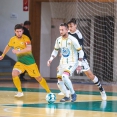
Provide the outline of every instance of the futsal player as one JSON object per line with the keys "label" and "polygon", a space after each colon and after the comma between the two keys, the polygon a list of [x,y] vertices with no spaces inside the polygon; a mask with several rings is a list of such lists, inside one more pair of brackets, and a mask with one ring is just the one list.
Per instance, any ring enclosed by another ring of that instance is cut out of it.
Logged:
{"label": "futsal player", "polygon": [[[82,70],[86,75],[88,78],[92,80],[95,85],[97,85],[97,86],[99,89],[101,96],[102,100],[106,100],[107,98],[105,91],[100,82],[98,78],[94,75],[90,69],[89,64],[88,64],[85,52],[84,51],[84,56],[82,62]],[[73,18],[66,24],[68,24],[69,32],[69,34],[75,37],[78,41],[81,47],[83,48],[83,37],[81,33],[77,28],[76,20],[77,19]]]}
{"label": "futsal player", "polygon": [[[29,27],[30,29],[31,22],[29,21],[25,21],[23,25],[22,23],[23,29],[23,34],[29,37],[30,40],[32,40],[32,38],[30,34]],[[21,81],[28,81],[24,78],[26,71],[23,72],[25,73],[20,74],[19,78],[20,78]]]}
{"label": "futsal player", "polygon": [[[70,79],[69,78],[70,75],[74,72],[76,68],[80,71],[81,69],[81,65],[84,54],[84,52],[83,52],[81,47],[77,40],[77,39],[72,36],[68,34],[68,27],[66,23],[62,23],[59,27],[60,34],[61,36],[56,39],[55,46],[50,58],[47,62],[47,65],[50,66],[50,65],[53,60],[57,55],[59,50],[61,50],[61,56],[60,63],[58,69],[57,75],[59,88],[60,88],[65,95],[66,96],[59,101],[61,102],[65,102],[70,100],[70,97],[68,91],[67,93],[66,85],[69,89],[71,94],[71,102],[77,101],[76,100],[77,96],[74,90]],[[78,52],[79,54],[79,62],[78,59]]]}
{"label": "futsal player", "polygon": [[14,49],[11,51],[17,56],[17,60],[18,60],[14,66],[12,73],[12,76],[14,84],[18,91],[18,93],[14,96],[17,97],[21,97],[25,95],[23,94],[20,80],[18,76],[26,70],[30,76],[35,78],[46,91],[48,93],[50,93],[51,92],[45,80],[41,75],[39,72],[38,68],[35,62],[34,58],[32,54],[31,42],[29,38],[25,35],[23,35],[23,28],[20,24],[16,24],[18,25],[15,25],[14,32],[15,30],[15,36],[12,37],[7,45],[4,50],[2,55],[0,56],[0,60],[2,60],[8,51],[13,47]]}

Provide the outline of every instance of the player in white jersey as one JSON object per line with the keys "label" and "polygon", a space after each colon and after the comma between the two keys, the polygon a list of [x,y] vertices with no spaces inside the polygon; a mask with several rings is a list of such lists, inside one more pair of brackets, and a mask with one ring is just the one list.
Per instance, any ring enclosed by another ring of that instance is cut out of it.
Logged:
{"label": "player in white jersey", "polygon": [[[49,67],[52,61],[57,55],[59,50],[61,51],[61,57],[60,62],[57,73],[58,83],[60,89],[64,94],[66,96],[59,101],[62,102],[69,101],[70,99],[68,91],[66,87],[66,85],[69,89],[71,94],[71,102],[77,101],[76,100],[77,96],[74,90],[70,79],[69,80],[69,76],[75,71],[75,69],[81,70],[81,65],[84,54],[84,52],[83,52],[81,47],[77,40],[77,39],[72,36],[68,34],[68,27],[66,23],[62,23],[59,28],[60,32],[60,34],[61,36],[57,38],[55,43],[55,47],[52,53],[50,58],[47,63],[47,64]],[[79,54],[79,61],[78,58],[78,52]]]}
{"label": "player in white jersey", "polygon": [[[95,85],[97,85],[99,89],[101,94],[102,100],[106,100],[107,98],[106,94],[103,87],[102,86],[99,80],[91,71],[88,63],[87,60],[85,52],[84,51],[84,56],[82,62],[82,69],[83,67],[82,71],[86,74],[87,77],[93,81]],[[79,30],[77,30],[76,19],[72,18],[67,24],[68,24],[69,30],[69,34],[75,37],[79,42],[83,49],[83,37]]]}

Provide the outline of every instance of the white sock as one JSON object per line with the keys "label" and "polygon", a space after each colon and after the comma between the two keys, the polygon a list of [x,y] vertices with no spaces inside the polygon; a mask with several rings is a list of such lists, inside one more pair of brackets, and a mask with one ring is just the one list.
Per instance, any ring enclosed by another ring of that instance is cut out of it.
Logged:
{"label": "white sock", "polygon": [[64,74],[62,75],[62,79],[67,87],[68,87],[72,95],[73,94],[75,93],[75,92],[73,88],[71,80],[70,80],[68,75]]}
{"label": "white sock", "polygon": [[94,83],[98,82],[98,78],[95,76],[93,81]]}
{"label": "white sock", "polygon": [[63,92],[66,97],[69,97],[69,94],[67,89],[63,81],[58,80],[58,81],[57,85],[61,92]]}

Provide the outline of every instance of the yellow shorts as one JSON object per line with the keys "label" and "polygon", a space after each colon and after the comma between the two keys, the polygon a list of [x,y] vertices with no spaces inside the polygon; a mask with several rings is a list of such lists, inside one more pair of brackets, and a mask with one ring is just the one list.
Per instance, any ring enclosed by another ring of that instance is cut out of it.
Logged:
{"label": "yellow shorts", "polygon": [[40,75],[40,73],[36,64],[36,63],[29,65],[22,64],[21,62],[16,62],[16,64],[14,66],[13,70],[17,70],[21,73],[22,73],[26,70],[28,72],[29,76],[34,77],[39,77]]}

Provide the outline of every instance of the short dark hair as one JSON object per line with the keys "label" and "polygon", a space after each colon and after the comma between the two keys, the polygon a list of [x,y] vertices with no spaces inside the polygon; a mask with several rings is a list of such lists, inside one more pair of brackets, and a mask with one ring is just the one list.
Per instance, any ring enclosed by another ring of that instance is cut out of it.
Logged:
{"label": "short dark hair", "polygon": [[14,28],[14,30],[19,29],[23,29],[23,26],[20,24],[16,24]]}
{"label": "short dark hair", "polygon": [[24,25],[31,25],[31,22],[30,21],[26,21],[25,20]]}
{"label": "short dark hair", "polygon": [[66,26],[64,27],[68,28],[68,25],[65,23],[61,23],[60,26]]}
{"label": "short dark hair", "polygon": [[67,24],[74,23],[72,24],[76,24],[76,20],[77,19],[73,18],[69,20]]}

